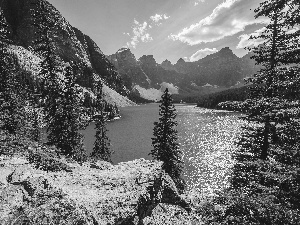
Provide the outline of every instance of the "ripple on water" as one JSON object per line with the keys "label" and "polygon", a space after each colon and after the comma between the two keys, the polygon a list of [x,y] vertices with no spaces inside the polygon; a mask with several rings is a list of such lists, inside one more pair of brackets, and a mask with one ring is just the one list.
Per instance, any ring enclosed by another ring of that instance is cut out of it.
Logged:
{"label": "ripple on water", "polygon": [[183,155],[183,159],[185,167],[184,175],[187,183],[188,189],[190,193],[196,192],[198,194],[203,194],[207,195],[224,188],[228,185],[228,179],[233,162],[231,156],[236,147],[235,144],[236,139],[241,129],[241,126],[244,122],[237,118],[242,114],[218,110],[211,110],[199,108],[195,108],[194,106],[176,106],[176,107],[178,115],[177,117],[179,134],[178,132],[178,139]]}

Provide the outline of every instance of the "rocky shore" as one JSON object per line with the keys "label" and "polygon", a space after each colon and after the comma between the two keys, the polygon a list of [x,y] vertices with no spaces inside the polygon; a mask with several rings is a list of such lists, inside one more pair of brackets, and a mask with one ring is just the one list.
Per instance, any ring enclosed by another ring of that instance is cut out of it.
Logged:
{"label": "rocky shore", "polygon": [[152,161],[140,159],[115,165],[102,161],[90,161],[80,164],[59,156],[51,149],[37,145],[33,146],[24,146],[24,150],[20,153],[9,155],[1,155],[0,160],[0,225],[13,224],[121,224],[202,224],[193,214],[190,206],[184,196],[179,195],[174,183],[170,177],[161,169],[162,163],[157,161]]}

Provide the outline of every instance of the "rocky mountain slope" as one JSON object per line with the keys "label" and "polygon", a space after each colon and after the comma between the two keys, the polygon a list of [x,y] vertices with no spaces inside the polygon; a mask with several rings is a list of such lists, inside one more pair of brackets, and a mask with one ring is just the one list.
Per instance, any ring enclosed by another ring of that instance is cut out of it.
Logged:
{"label": "rocky mountain slope", "polygon": [[178,73],[175,71],[170,71],[166,70],[157,64],[153,56],[143,56],[137,60],[136,58],[128,48],[122,48],[114,54],[106,57],[116,68],[121,75],[124,82],[127,88],[133,92],[135,92],[140,96],[146,99],[153,100],[159,100],[164,90],[164,88],[168,87],[172,94],[178,94],[178,87],[175,86],[180,83],[183,77],[182,74]]}
{"label": "rocky mountain slope", "polygon": [[[71,26],[67,20],[49,3],[45,0],[30,0],[26,1],[14,0],[3,0],[1,3],[1,13],[6,21],[9,33],[10,45],[12,52],[17,51],[15,55],[18,57],[18,61],[21,66],[21,68],[33,74],[37,73],[39,69],[39,61],[40,56],[33,50],[36,46],[35,42],[37,29],[34,25],[34,11],[42,11],[39,5],[40,2],[44,2],[46,6],[42,13],[47,16],[48,20],[55,23],[55,26],[50,28],[50,36],[54,43],[55,48],[54,50],[59,59],[59,62],[62,66],[66,63],[72,61],[79,63],[83,72],[77,79],[78,84],[85,88],[91,88],[95,79],[102,79],[106,86],[109,87],[107,94],[118,92],[121,96],[129,93],[125,86],[124,86],[120,75],[106,57],[94,41],[88,36],[84,34],[79,30]],[[118,101],[120,105],[132,105],[133,103],[127,100],[123,102]],[[34,60],[30,60],[28,54]],[[120,97],[120,99],[126,99],[126,97]],[[110,103],[116,103],[114,101]]]}
{"label": "rocky mountain slope", "polygon": [[[113,96],[118,96],[115,92],[119,93],[118,100],[111,102],[119,105],[129,105],[134,104],[125,98],[120,96],[133,96],[141,97],[152,100],[158,100],[166,87],[168,87],[172,94],[177,94],[185,96],[190,95],[200,95],[219,91],[233,86],[242,81],[244,77],[251,76],[257,69],[253,60],[250,59],[251,53],[241,58],[236,57],[229,48],[224,48],[217,52],[195,62],[186,62],[181,58],[173,65],[170,61],[166,60],[160,64],[157,63],[153,55],[145,55],[137,59],[128,48],[122,48],[114,54],[106,57],[101,50],[93,40],[79,30],[71,26],[67,20],[49,3],[45,0],[29,0],[25,2],[18,0],[3,0],[1,3],[1,9],[8,26],[9,38],[11,41],[11,49],[15,50],[22,51],[21,56],[17,54],[20,65],[26,65],[26,71],[33,74],[38,72],[39,68],[39,55],[34,52],[37,28],[33,26],[34,20],[33,12],[41,10],[39,7],[39,2],[43,2],[47,5],[43,12],[51,22],[55,22],[55,26],[50,29],[50,36],[55,44],[55,52],[59,58],[62,67],[67,62],[74,61],[80,64],[82,72],[77,79],[78,84],[87,90],[91,90],[94,80],[102,79],[107,87],[108,95]],[[29,55],[36,60],[31,61],[23,55]]]}
{"label": "rocky mountain slope", "polygon": [[250,53],[241,58],[238,57],[227,47],[217,52],[195,62],[186,62],[181,58],[173,65],[170,61],[166,60],[159,64],[156,61],[153,55],[144,55],[137,60],[128,47],[121,49],[114,54],[107,57],[110,61],[118,70],[126,84],[127,89],[137,91],[141,96],[147,99],[158,100],[163,90],[167,87],[171,90],[172,94],[179,94],[179,96],[198,95],[206,94],[224,90],[232,87],[236,87],[242,83],[244,78],[253,75],[259,69],[254,60],[250,58],[252,54]]}

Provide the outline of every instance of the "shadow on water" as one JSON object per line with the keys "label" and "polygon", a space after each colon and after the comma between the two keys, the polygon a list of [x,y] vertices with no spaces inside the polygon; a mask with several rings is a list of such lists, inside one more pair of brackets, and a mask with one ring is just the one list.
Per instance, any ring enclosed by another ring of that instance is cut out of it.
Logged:
{"label": "shadow on water", "polygon": [[[120,108],[121,112],[121,119],[107,123],[108,132],[107,134],[111,141],[112,146],[111,147],[115,152],[112,157],[112,160],[114,164],[121,162],[128,161],[139,158],[152,159],[148,154],[152,150],[151,143],[151,137],[153,137],[153,132],[154,122],[158,120],[158,116],[159,104],[148,104],[134,107],[128,107]],[[91,153],[95,139],[95,125],[93,122],[86,130],[82,131],[85,137],[84,143],[88,153]]]}

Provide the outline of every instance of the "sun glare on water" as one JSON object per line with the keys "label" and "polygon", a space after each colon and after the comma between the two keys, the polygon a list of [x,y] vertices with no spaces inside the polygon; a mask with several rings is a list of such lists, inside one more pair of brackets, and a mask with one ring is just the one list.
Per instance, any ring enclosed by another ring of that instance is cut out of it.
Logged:
{"label": "sun glare on water", "polygon": [[194,106],[176,106],[178,114],[177,118],[178,124],[178,140],[183,154],[184,168],[184,176],[188,187],[188,191],[190,194],[194,193],[198,195],[211,195],[216,191],[221,190],[227,186],[231,168],[233,164],[232,154],[236,148],[235,142],[238,135],[244,122],[238,118],[242,114],[217,110],[211,110],[199,108],[195,108]]}

